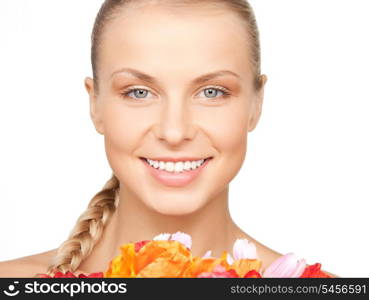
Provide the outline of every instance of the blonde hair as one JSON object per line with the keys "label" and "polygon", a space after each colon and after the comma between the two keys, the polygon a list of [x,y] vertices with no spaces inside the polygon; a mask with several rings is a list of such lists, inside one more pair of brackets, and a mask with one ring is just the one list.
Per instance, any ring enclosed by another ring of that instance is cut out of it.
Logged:
{"label": "blonde hair", "polygon": [[[82,262],[91,252],[94,246],[101,236],[105,225],[113,214],[117,205],[116,201],[119,188],[119,181],[114,174],[104,186],[103,189],[92,198],[86,210],[78,219],[68,238],[59,246],[56,254],[47,270],[47,275],[52,275],[58,271],[65,272],[69,271],[73,272],[76,271]],[[188,6],[194,7],[209,4],[219,7],[220,6],[224,7],[235,13],[244,21],[250,41],[251,49],[251,59],[254,75],[254,86],[256,90],[262,88],[262,81],[260,77],[260,45],[258,28],[253,10],[247,0],[154,0],[159,3],[171,8],[180,8]],[[125,8],[130,4],[135,4],[140,3],[145,4],[154,1],[152,0],[105,0],[101,6],[95,20],[91,37],[91,60],[93,75],[95,93],[98,94],[98,53],[102,43],[102,36],[105,26]]]}

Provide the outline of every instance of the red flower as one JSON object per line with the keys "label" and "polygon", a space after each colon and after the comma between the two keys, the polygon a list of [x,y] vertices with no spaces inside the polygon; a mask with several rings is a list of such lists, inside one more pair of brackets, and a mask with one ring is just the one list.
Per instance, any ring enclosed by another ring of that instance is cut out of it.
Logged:
{"label": "red flower", "polygon": [[46,274],[41,274],[40,277],[43,278],[103,278],[103,272],[99,272],[91,273],[87,275],[83,274],[82,273],[77,276],[71,272],[69,271],[68,271],[65,273],[59,271],[55,273],[54,276],[50,276]]}
{"label": "red flower", "polygon": [[138,252],[143,246],[149,242],[151,241],[148,240],[142,240],[144,241],[137,242],[134,244],[135,248],[135,252]]}
{"label": "red flower", "polygon": [[103,277],[103,272],[94,272],[96,273],[91,273],[87,275],[80,273],[82,274],[79,274],[78,278],[103,278],[104,276]]}
{"label": "red flower", "polygon": [[327,274],[321,270],[320,271],[321,265],[320,263],[315,263],[314,265],[310,265],[305,268],[304,271],[300,277],[301,278],[333,278]]}
{"label": "red flower", "polygon": [[260,274],[260,273],[255,270],[251,270],[245,274],[243,278],[262,278]]}
{"label": "red flower", "polygon": [[72,272],[68,271],[65,273],[61,272],[57,272],[54,276],[54,278],[76,278],[76,277]]}

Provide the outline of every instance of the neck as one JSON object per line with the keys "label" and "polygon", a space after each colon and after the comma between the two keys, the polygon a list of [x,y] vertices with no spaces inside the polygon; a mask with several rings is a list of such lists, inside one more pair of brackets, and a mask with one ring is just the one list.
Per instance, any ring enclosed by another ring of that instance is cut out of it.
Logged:
{"label": "neck", "polygon": [[79,269],[88,273],[106,270],[110,261],[119,254],[119,247],[124,244],[144,240],[151,240],[155,236],[161,233],[173,233],[180,231],[189,234],[192,239],[192,244],[191,251],[194,256],[203,256],[207,250],[212,250],[212,256],[219,257],[224,250],[232,253],[233,244],[236,238],[243,238],[246,236],[233,221],[229,213],[228,200],[228,188],[215,198],[210,200],[206,205],[197,211],[191,214],[178,216],[164,215],[157,212],[146,206],[143,202],[133,198],[128,195],[126,189],[119,189],[119,201],[116,210],[106,225],[101,238],[95,246],[91,253],[82,263]]}

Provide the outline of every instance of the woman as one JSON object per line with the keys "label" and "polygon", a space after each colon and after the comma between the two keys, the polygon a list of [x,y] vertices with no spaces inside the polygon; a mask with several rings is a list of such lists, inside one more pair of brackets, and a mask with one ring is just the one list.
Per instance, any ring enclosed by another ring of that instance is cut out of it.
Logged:
{"label": "woman", "polygon": [[248,133],[256,127],[261,114],[266,76],[260,73],[260,52],[258,31],[252,8],[244,0],[162,1],[117,1],[107,0],[103,4],[97,16],[93,30],[91,54],[93,77],[84,79],[90,102],[90,115],[97,132],[103,135],[107,157],[113,174],[102,190],[95,195],[73,229],[69,238],[56,249],[34,255],[0,263],[0,276],[27,277],[54,271],[88,273],[105,270],[110,260],[119,254],[119,246],[129,242],[151,239],[160,233],[181,231],[190,234],[193,240],[192,253],[200,257],[210,248],[214,257],[225,251],[232,252],[234,240],[244,238],[254,243],[264,268],[283,255],[257,241],[237,226],[230,215],[228,207],[228,191],[230,182],[240,170],[246,154]]}

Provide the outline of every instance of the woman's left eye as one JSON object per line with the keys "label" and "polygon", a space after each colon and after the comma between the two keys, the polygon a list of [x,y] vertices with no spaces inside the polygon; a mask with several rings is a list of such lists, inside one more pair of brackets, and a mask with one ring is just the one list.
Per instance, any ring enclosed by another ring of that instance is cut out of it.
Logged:
{"label": "woman's left eye", "polygon": [[[221,87],[208,87],[210,88],[205,88],[203,91],[206,93],[204,94],[210,96],[206,98],[216,98],[217,93],[221,92],[223,95],[223,97],[227,97],[231,94],[230,93],[227,88]],[[209,92],[206,92],[207,91]]]}
{"label": "woman's left eye", "polygon": [[[201,91],[205,93],[206,97],[211,99],[214,98],[219,98],[217,96],[219,92],[223,94],[222,97],[226,98],[226,97],[230,96],[230,94],[229,90],[223,87],[219,86],[215,87],[210,87],[206,88]],[[145,99],[147,94],[150,93],[148,90],[141,88],[128,88],[127,90],[123,91],[122,96],[127,97],[135,99]],[[130,96],[131,92],[134,96]]]}
{"label": "woman's left eye", "polygon": [[[146,96],[149,91],[145,89],[139,88],[130,88],[124,91],[123,91],[122,95],[125,97],[127,97],[135,99],[142,99],[141,95],[142,96]],[[128,95],[132,93],[136,96],[140,96],[138,97],[132,97]]]}

